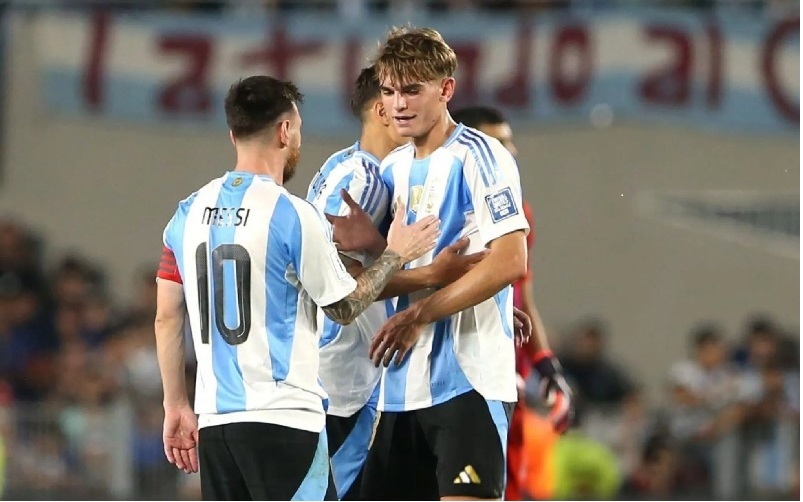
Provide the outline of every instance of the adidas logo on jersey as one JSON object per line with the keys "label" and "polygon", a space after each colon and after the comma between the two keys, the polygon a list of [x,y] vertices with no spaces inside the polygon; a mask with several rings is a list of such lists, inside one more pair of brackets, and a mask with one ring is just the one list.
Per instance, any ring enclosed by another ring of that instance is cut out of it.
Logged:
{"label": "adidas logo on jersey", "polygon": [[467,465],[459,474],[454,480],[454,484],[480,484],[481,482],[480,478],[473,467],[472,465]]}

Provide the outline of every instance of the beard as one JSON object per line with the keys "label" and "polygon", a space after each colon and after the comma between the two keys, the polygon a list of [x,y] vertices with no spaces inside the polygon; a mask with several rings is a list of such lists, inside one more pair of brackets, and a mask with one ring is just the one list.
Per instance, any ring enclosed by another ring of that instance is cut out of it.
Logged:
{"label": "beard", "polygon": [[300,159],[300,147],[292,147],[289,152],[283,171],[283,183],[288,182],[294,175],[298,164]]}

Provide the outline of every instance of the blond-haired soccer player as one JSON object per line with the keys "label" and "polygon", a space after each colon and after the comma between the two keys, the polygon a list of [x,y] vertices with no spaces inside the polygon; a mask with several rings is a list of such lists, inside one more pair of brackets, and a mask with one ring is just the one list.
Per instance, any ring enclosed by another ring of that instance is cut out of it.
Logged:
{"label": "blond-haired soccer player", "polygon": [[[529,226],[523,214],[519,174],[514,158],[500,142],[478,131],[455,123],[446,108],[455,91],[456,55],[436,30],[405,28],[392,31],[375,58],[384,105],[398,133],[411,141],[385,158],[380,169],[391,194],[393,212],[404,206],[408,223],[435,215],[441,219],[441,235],[435,249],[409,264],[409,269],[428,265],[440,250],[466,236],[471,240],[466,252],[488,249],[488,256],[465,275],[444,288],[399,296],[395,313],[374,337],[370,352],[376,364],[385,365],[377,407],[384,412],[365,473],[363,497],[367,498],[432,499],[500,499],[504,494],[506,437],[517,393],[514,354],[514,328],[511,284],[525,276],[527,269],[526,237]],[[565,389],[553,380],[553,392],[559,396]]]}

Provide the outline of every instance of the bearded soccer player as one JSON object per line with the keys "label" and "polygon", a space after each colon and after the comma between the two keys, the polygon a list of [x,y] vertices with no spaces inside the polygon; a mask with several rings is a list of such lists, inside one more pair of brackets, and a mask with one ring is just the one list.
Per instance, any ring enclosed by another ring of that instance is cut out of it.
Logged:
{"label": "bearded soccer player", "polygon": [[[225,100],[225,112],[236,154],[236,167],[181,201],[164,232],[164,249],[158,277],[155,329],[158,359],[163,382],[165,415],[163,437],[167,460],[189,473],[200,468],[202,496],[205,500],[334,500],[325,429],[325,393],[318,379],[319,356],[316,313],[318,305],[333,321],[347,325],[372,304],[394,273],[404,264],[433,248],[438,223],[435,217],[407,227],[398,217],[391,223],[384,252],[355,279],[344,269],[323,214],[282,187],[296,171],[301,141],[300,93],[292,83],[257,75],[232,85]],[[186,318],[190,324],[197,363],[195,409],[188,402],[184,369],[183,326]]]}

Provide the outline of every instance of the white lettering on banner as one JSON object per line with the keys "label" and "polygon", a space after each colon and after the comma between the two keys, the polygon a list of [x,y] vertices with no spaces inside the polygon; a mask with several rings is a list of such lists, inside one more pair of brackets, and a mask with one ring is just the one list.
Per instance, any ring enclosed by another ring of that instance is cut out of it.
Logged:
{"label": "white lettering on banner", "polygon": [[[600,104],[609,105],[616,115],[653,120],[677,120],[704,126],[796,134],[799,129],[799,17],[744,21],[726,16],[716,19],[690,11],[674,11],[632,16],[623,11],[593,18],[532,20],[468,17],[447,23],[432,19],[458,54],[460,65],[454,106],[481,101],[507,109],[515,121],[565,119],[586,120],[591,109]],[[198,18],[168,14],[143,16],[101,13],[88,15],[40,14],[36,22],[37,55],[48,109],[56,113],[92,113],[123,119],[157,122],[166,120],[224,126],[221,101],[231,82],[247,74],[264,73],[294,81],[307,96],[307,126],[317,134],[343,135],[343,123],[351,123],[346,96],[362,65],[385,32],[388,23],[373,19],[360,22],[359,38],[347,27],[329,24],[330,18],[292,17],[292,22],[270,24],[260,19]]]}

